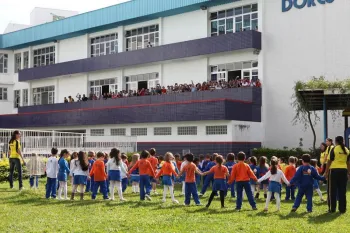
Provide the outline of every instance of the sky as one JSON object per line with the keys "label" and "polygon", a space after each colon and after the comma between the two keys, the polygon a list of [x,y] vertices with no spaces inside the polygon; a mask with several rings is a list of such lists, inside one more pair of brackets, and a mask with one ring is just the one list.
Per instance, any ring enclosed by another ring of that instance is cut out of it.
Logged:
{"label": "sky", "polygon": [[36,7],[51,8],[57,9],[77,11],[81,13],[117,4],[129,0],[0,0],[0,34],[2,34],[9,23],[28,24],[30,23],[30,14],[32,10]]}

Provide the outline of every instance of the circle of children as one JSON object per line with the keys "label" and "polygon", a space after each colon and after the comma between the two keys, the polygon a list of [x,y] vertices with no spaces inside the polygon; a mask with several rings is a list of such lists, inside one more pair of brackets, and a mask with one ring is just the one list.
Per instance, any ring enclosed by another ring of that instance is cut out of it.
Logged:
{"label": "circle of children", "polygon": [[[241,210],[244,192],[252,209],[257,210],[255,199],[259,199],[260,190],[262,189],[266,200],[265,211],[268,211],[268,206],[271,199],[276,199],[277,209],[280,210],[282,183],[284,181],[286,192],[285,201],[294,200],[292,212],[296,211],[300,205],[304,194],[307,200],[307,211],[312,213],[312,198],[315,189],[323,202],[322,194],[319,188],[319,181],[326,183],[325,177],[318,175],[325,172],[325,166],[317,167],[317,160],[311,159],[310,155],[306,154],[299,159],[292,157],[288,159],[289,165],[285,164],[282,159],[272,157],[268,166],[267,157],[261,156],[258,161],[254,156],[247,159],[244,152],[239,152],[236,157],[232,152],[228,154],[225,161],[222,155],[215,154],[196,158],[190,153],[185,155],[182,162],[179,155],[174,155],[169,152],[157,158],[155,149],[145,150],[138,154],[133,154],[131,163],[127,160],[127,156],[115,148],[110,151],[109,155],[99,151],[95,156],[95,152],[74,152],[71,157],[70,167],[67,161],[71,154],[66,150],[62,150],[58,157],[58,150],[53,148],[46,164],[47,183],[46,188],[46,198],[56,198],[56,191],[58,190],[57,200],[67,200],[67,181],[71,176],[72,192],[70,199],[74,200],[76,195],[80,194],[80,200],[84,200],[84,193],[92,191],[91,198],[95,201],[99,188],[104,200],[115,200],[115,188],[120,201],[125,201],[123,193],[131,182],[133,193],[139,193],[141,201],[151,200],[151,195],[157,194],[156,189],[157,183],[160,179],[164,187],[162,201],[166,203],[166,197],[168,190],[173,203],[179,204],[174,195],[174,184],[178,182],[182,183],[182,191],[181,195],[185,195],[184,205],[188,206],[192,196],[196,205],[201,205],[199,197],[204,195],[211,184],[212,192],[206,205],[208,209],[215,196],[219,196],[223,209],[225,198],[230,192],[231,197],[236,198],[236,211]],[[327,150],[333,149],[332,144],[328,142],[321,144],[321,164],[325,165],[327,161]],[[201,182],[203,179],[203,185],[198,195],[197,188]],[[298,188],[298,192],[295,197],[295,189]],[[348,156],[348,149],[345,148]]]}

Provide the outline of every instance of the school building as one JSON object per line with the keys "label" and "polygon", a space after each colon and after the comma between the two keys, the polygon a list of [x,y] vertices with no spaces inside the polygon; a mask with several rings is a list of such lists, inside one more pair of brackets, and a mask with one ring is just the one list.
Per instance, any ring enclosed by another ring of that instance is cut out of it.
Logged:
{"label": "school building", "polygon": [[[255,147],[298,147],[300,137],[307,148],[311,145],[311,133],[303,130],[301,125],[291,125],[294,113],[291,103],[294,81],[323,75],[328,79],[343,79],[349,77],[350,45],[347,40],[350,36],[350,1],[346,0],[132,0],[127,2],[81,14],[71,11],[35,8],[31,15],[31,25],[9,25],[5,33],[0,35],[0,128],[46,130],[85,133],[91,137],[137,136],[138,149],[155,147],[161,152],[171,151],[175,153],[189,150],[194,153],[223,153],[243,151],[248,153]],[[98,97],[105,93],[127,93],[143,89],[153,90],[159,88],[183,84],[187,85],[208,82],[232,82],[238,79],[253,81],[260,80],[263,87],[244,87],[157,95],[91,100],[91,96]],[[330,124],[329,135],[343,134],[343,123]],[[78,95],[85,96],[90,100],[78,102]],[[75,103],[63,103],[70,96],[75,99]],[[317,134],[322,135],[321,126],[316,126]]]}

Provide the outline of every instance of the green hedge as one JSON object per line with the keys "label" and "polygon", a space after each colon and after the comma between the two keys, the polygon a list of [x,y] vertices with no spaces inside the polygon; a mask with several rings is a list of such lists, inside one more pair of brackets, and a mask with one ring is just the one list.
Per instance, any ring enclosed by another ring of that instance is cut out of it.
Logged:
{"label": "green hedge", "polygon": [[273,156],[275,156],[279,158],[284,158],[288,159],[291,156],[297,157],[301,157],[304,154],[309,154],[315,157],[315,156],[312,155],[318,154],[317,152],[315,153],[311,152],[313,151],[306,151],[300,148],[286,149],[281,149],[261,148],[257,148],[259,149],[254,149],[252,155],[258,157],[264,156],[268,158],[269,159]]}
{"label": "green hedge", "polygon": [[[9,170],[10,172],[9,166],[0,165],[0,182],[8,182],[9,174]],[[28,179],[29,177],[27,170],[28,169],[24,166],[22,166],[22,172],[23,179]],[[18,180],[18,173],[15,169],[14,175],[14,179],[15,181]]]}

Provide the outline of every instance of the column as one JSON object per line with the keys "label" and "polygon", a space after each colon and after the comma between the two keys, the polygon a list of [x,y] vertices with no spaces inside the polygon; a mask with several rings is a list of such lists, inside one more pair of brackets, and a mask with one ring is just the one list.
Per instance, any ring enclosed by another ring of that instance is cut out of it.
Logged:
{"label": "column", "polygon": [[28,50],[28,68],[32,68],[34,64],[33,63],[33,51],[31,45]]}
{"label": "column", "polygon": [[118,36],[118,53],[124,52],[125,50],[125,37],[124,26],[120,26],[120,28],[119,26],[117,30]]}
{"label": "column", "polygon": [[58,41],[54,43],[55,47],[55,64],[59,63],[59,42]]}
{"label": "column", "polygon": [[20,69],[23,69],[24,67],[24,53],[22,50],[21,55],[21,62]]}
{"label": "column", "polygon": [[33,105],[33,101],[32,90],[32,86],[31,82],[27,83],[29,84],[28,87],[28,106],[29,106]]}
{"label": "column", "polygon": [[163,19],[161,16],[159,19],[159,46],[163,45]]}
{"label": "column", "polygon": [[325,142],[328,136],[328,116],[327,105],[326,96],[324,96],[323,99],[323,107],[324,123],[324,140]]}

